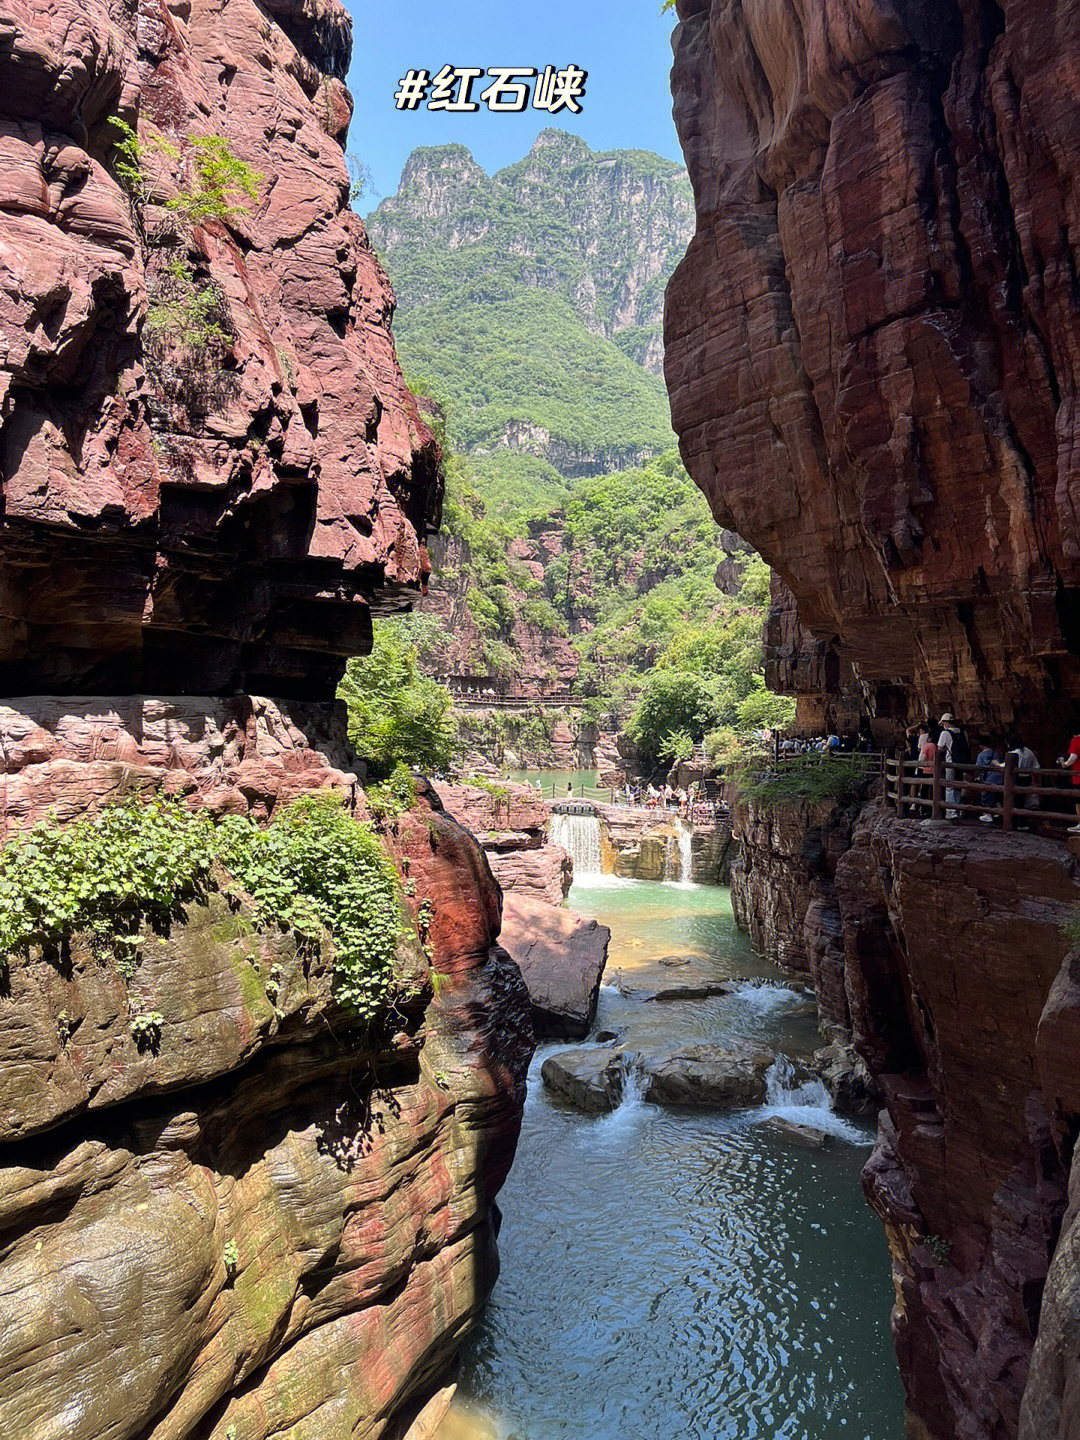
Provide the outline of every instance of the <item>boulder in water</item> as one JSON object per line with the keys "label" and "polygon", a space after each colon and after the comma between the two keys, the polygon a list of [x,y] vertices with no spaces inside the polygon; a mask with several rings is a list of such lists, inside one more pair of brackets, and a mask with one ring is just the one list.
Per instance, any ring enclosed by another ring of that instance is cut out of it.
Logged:
{"label": "boulder in water", "polygon": [[777,1136],[806,1149],[823,1149],[831,1138],[826,1132],[807,1125],[801,1124],[781,1116],[771,1116],[762,1122],[762,1127]]}
{"label": "boulder in water", "polygon": [[605,1113],[617,1108],[622,1098],[624,1086],[624,1067],[620,1052],[610,1047],[585,1047],[558,1053],[545,1059],[541,1068],[541,1077],[545,1087],[582,1110],[592,1113]]}
{"label": "boulder in water", "polygon": [[654,964],[632,968],[619,968],[614,973],[614,982],[621,995],[629,999],[665,1001],[702,999],[731,992],[732,982],[716,973],[715,963],[704,957],[692,955],[675,955],[662,958]]}
{"label": "boulder in water", "polygon": [[585,1038],[595,1019],[599,989],[607,958],[610,929],[594,920],[584,920],[570,912],[524,893],[505,894],[500,942],[519,966],[531,998],[535,1031],[540,1037]]}
{"label": "boulder in water", "polygon": [[761,1104],[766,1096],[766,1074],[775,1060],[773,1052],[747,1041],[732,1041],[722,1045],[709,1043],[685,1046],[673,1051],[640,1054],[637,1059],[643,1078],[643,1096],[646,1101],[663,1106],[689,1106],[707,1108]]}

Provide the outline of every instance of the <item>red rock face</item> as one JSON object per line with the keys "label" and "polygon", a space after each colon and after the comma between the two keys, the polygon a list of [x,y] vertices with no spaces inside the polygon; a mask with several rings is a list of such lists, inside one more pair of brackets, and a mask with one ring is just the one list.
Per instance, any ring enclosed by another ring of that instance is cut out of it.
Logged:
{"label": "red rock face", "polygon": [[798,628],[788,626],[789,682],[820,697],[822,679],[835,693],[850,665],[880,717],[949,706],[965,720],[1021,725],[1037,746],[1059,745],[1080,694],[1080,555],[1077,391],[1080,320],[1076,275],[1080,14],[1063,0],[1035,6],[1016,0],[944,0],[940,5],[839,0],[809,7],[795,0],[680,0],[673,77],[675,114],[697,199],[697,232],[667,294],[667,377],[684,460],[723,523],[747,538],[782,576],[820,661],[800,668]]}
{"label": "red rock face", "polygon": [[[342,146],[352,104],[342,81],[350,51],[351,21],[337,0],[168,4],[155,0],[124,8],[97,0],[16,0],[0,23],[0,441],[0,689],[6,692],[228,694],[242,688],[313,699],[332,694],[344,658],[369,646],[371,608],[403,608],[427,575],[424,533],[438,510],[438,450],[401,378],[390,333],[393,292],[351,209]],[[179,227],[167,203],[194,183],[192,136],[216,135],[262,176],[257,198],[232,216]],[[180,263],[194,276],[192,293],[208,297],[224,338],[199,350],[169,306],[169,267]],[[134,202],[116,181],[110,115],[137,126],[143,145],[144,198]]]}

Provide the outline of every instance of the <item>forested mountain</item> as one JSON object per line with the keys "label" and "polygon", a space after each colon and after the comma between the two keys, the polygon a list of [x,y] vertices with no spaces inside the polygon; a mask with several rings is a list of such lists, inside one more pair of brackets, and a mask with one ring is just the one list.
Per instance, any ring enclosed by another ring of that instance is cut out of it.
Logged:
{"label": "forested mountain", "polygon": [[[758,686],[763,574],[742,575],[750,556],[732,536],[722,539],[701,496],[676,456],[660,369],[664,288],[694,229],[693,202],[684,170],[644,151],[594,152],[573,134],[547,129],[523,160],[489,177],[462,145],[418,149],[408,159],[397,191],[366,222],[399,296],[394,335],[413,390],[429,397],[429,417],[444,439],[448,478],[443,533],[433,546],[436,573],[425,609],[442,627],[425,631],[425,665],[435,673],[524,697],[570,689],[593,698],[593,709],[628,720],[652,668],[670,669],[667,653],[680,637],[709,627],[727,636],[722,659],[711,644],[700,653],[725,672],[707,676],[718,702],[707,707],[711,724],[738,724],[738,707]],[[683,665],[699,664],[683,638]],[[719,563],[723,565],[724,593],[714,583]]]}

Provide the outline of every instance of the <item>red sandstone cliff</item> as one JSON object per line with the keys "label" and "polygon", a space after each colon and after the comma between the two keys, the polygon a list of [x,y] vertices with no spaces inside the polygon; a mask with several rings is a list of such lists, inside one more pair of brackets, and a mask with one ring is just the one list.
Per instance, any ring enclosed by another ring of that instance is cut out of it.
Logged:
{"label": "red sandstone cliff", "polygon": [[[1080,693],[1080,528],[1077,521],[1080,306],[1076,288],[1080,109],[1080,15],[1067,3],[1025,4],[1018,0],[834,0],[811,6],[796,0],[680,0],[673,80],[675,114],[697,200],[697,233],[668,290],[665,365],[683,458],[721,520],[758,548],[795,594],[802,625],[836,657],[818,670],[834,687],[850,664],[878,716],[949,705],[964,718],[1021,723],[1038,743],[1059,744]],[[819,678],[806,673],[796,683],[812,692]]]}
{"label": "red sandstone cliff", "polygon": [[[719,518],[757,548],[781,576],[766,640],[772,680],[802,696],[805,720],[817,724],[858,700],[884,724],[948,707],[966,721],[1019,730],[1049,759],[1073,730],[1080,693],[1080,552],[1077,397],[1080,386],[1080,11],[1061,0],[1035,6],[1016,0],[761,0],[679,0],[673,78],[675,114],[697,200],[697,233],[667,292],[666,372],[684,460]],[[1080,1434],[1075,1165],[1071,1211],[1066,1190],[1079,1123],[1076,961],[1059,929],[1080,898],[1076,862],[1057,841],[916,824],[871,808],[858,819],[748,810],[738,817],[740,912],[762,940],[814,974],[824,1020],[857,1045],[887,1100],[865,1187],[889,1234],[897,1292],[894,1326],[914,1440],[1077,1440]]]}
{"label": "red sandstone cliff", "polygon": [[[16,0],[0,23],[0,329],[5,337],[0,359],[0,688],[7,693],[229,693],[239,688],[316,698],[332,694],[341,660],[369,643],[369,605],[401,607],[425,576],[424,533],[438,507],[437,448],[403,383],[390,336],[393,292],[348,201],[342,144],[352,105],[342,81],[351,47],[351,20],[337,0],[165,4],[163,0]],[[216,135],[262,176],[257,198],[225,222],[211,217],[179,229],[167,203],[193,182],[193,137]],[[201,349],[184,342],[169,266],[185,266],[226,338]],[[137,126],[143,145],[144,195],[133,198],[116,182],[111,115]],[[155,304],[164,328],[151,334],[146,317]]]}
{"label": "red sandstone cliff", "polygon": [[[400,376],[390,332],[393,293],[348,202],[342,143],[352,107],[344,86],[352,24],[338,0],[16,0],[0,18],[0,696],[0,839],[44,817],[63,825],[119,797],[163,792],[214,811],[267,819],[297,794],[329,788],[360,818],[366,807],[332,696],[346,656],[369,648],[371,611],[404,608],[426,580],[425,533],[440,509],[439,452]],[[382,830],[407,900],[394,1012],[369,1028],[336,1004],[329,942],[315,952],[231,906],[214,886],[143,943],[140,962],[123,974],[79,934],[59,967],[38,949],[1,958],[0,1007],[0,1431],[14,1440],[260,1440],[284,1434],[326,1440],[431,1433],[451,1360],[495,1277],[493,1199],[513,1156],[533,1039],[524,984],[498,943],[500,893],[481,850],[423,786],[415,808]],[[175,205],[196,183],[198,138],[210,135],[261,175],[256,196],[231,214],[183,220]],[[141,177],[122,188],[111,115],[138,129]],[[139,1047],[132,1015],[159,1015],[159,1044]]]}

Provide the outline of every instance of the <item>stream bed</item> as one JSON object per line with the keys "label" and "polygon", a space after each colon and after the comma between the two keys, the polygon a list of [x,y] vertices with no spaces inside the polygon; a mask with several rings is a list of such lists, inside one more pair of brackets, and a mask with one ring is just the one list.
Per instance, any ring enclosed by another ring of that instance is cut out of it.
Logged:
{"label": "stream bed", "polygon": [[[766,1110],[713,1113],[664,1111],[629,1095],[613,1115],[587,1117],[550,1096],[540,1083],[539,1064],[568,1041],[543,1045],[532,1065],[521,1142],[502,1195],[501,1278],[463,1357],[460,1388],[439,1440],[758,1440],[900,1440],[903,1399],[887,1330],[892,1294],[885,1237],[862,1199],[858,1174],[870,1152],[871,1133],[830,1113],[821,1092],[790,1093],[773,1084]],[[744,980],[733,993],[705,1000],[670,1002],[626,999],[605,982],[596,1028],[613,1030],[631,1047],[743,1036],[800,1055],[820,1045],[812,1004],[754,952],[735,927],[727,889],[587,876],[571,890],[569,907],[612,927],[608,976],[676,953],[708,957],[719,976]],[[776,1111],[829,1132],[827,1148],[806,1150],[761,1126]]]}

